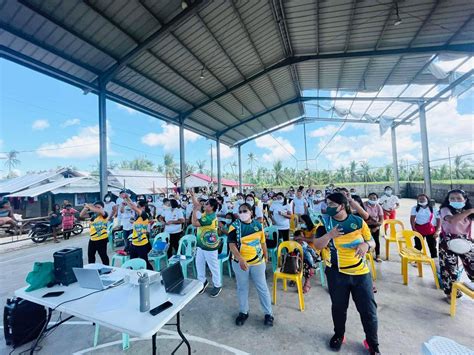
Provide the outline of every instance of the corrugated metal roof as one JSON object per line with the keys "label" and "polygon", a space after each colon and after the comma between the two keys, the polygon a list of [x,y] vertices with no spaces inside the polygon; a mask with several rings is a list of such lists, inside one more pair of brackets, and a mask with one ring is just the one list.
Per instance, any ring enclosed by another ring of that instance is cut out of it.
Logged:
{"label": "corrugated metal roof", "polygon": [[56,189],[72,183],[75,183],[83,179],[86,179],[86,177],[82,177],[64,178],[59,179],[59,180],[48,183],[43,184],[35,187],[30,188],[14,193],[8,195],[5,197],[35,197],[47,192],[50,192]]}
{"label": "corrugated metal roof", "polygon": [[132,170],[108,169],[108,181],[110,185],[128,189],[132,191],[136,194],[153,194],[165,191],[167,187],[171,189],[174,185],[170,179],[168,179],[156,172],[152,172]]}
{"label": "corrugated metal roof", "polygon": [[[430,46],[471,45],[464,53],[473,54],[474,22],[474,1],[405,0],[396,2],[389,0],[339,0],[325,1],[303,0],[269,1],[219,1],[201,0],[191,1],[188,9],[182,10],[180,0],[118,0],[114,1],[4,0],[0,2],[0,24],[0,53],[9,59],[41,71],[72,84],[98,92],[98,78],[110,79],[106,87],[109,98],[171,123],[178,123],[183,116],[186,128],[210,138],[219,137],[224,144],[233,144],[244,138],[272,128],[285,121],[304,115],[303,104],[283,108],[279,113],[261,114],[289,100],[301,97],[308,90],[331,90],[342,91],[381,90],[385,85],[434,84],[446,83],[423,70],[435,54],[444,50],[438,47],[421,54],[420,49]],[[404,105],[388,103],[368,105],[368,113],[389,112],[401,118],[408,113]],[[395,27],[397,2],[402,23]]]}

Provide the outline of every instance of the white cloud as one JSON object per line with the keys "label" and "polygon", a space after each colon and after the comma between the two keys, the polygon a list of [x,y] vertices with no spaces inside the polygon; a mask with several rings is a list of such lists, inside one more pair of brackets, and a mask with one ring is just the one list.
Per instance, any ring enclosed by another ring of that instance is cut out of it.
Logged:
{"label": "white cloud", "polygon": [[266,135],[256,139],[255,141],[257,148],[267,149],[269,152],[262,155],[263,160],[269,162],[280,160],[283,161],[290,159],[292,159],[292,155],[294,155],[296,151],[295,149],[287,139],[280,137],[275,137],[275,139],[270,135]]}
{"label": "white cloud", "polygon": [[66,139],[63,143],[46,143],[41,145],[36,152],[39,157],[48,158],[68,158],[85,159],[90,157],[99,156],[99,128],[97,124],[96,126],[83,127],[79,130],[78,134]]}
{"label": "white cloud", "polygon": [[[234,157],[237,153],[235,149],[236,148],[231,148],[228,146],[221,143],[220,145],[220,149],[221,159],[226,159]],[[214,157],[216,157],[216,152],[214,148],[213,153]],[[208,150],[208,154],[210,157],[211,153],[211,149]]]}
{"label": "white cloud", "polygon": [[295,126],[294,124],[287,126],[282,128],[276,131],[279,132],[290,132],[294,130]]}
{"label": "white cloud", "polygon": [[[325,137],[329,137],[333,135],[339,128],[341,126],[333,125],[327,125],[325,126],[309,132],[309,136],[315,138]],[[342,128],[340,132],[341,132],[345,129],[343,128]]]}
{"label": "white cloud", "polygon": [[76,118],[72,119],[69,119],[65,121],[61,124],[61,127],[67,127],[76,125],[80,125],[80,119]]}
{"label": "white cloud", "polygon": [[116,106],[118,109],[127,112],[129,114],[134,115],[138,113],[139,112],[131,108],[117,103]]}
{"label": "white cloud", "polygon": [[40,120],[35,120],[32,125],[32,129],[35,130],[43,130],[49,127],[50,125],[48,121],[43,119],[38,119]]}
{"label": "white cloud", "polygon": [[[164,132],[160,133],[149,133],[145,135],[141,138],[141,142],[146,145],[151,146],[163,146],[164,150],[167,151],[175,150],[179,148],[179,126],[163,123],[161,126]],[[184,133],[185,142],[194,142],[202,137],[197,134],[187,130],[185,130]]]}

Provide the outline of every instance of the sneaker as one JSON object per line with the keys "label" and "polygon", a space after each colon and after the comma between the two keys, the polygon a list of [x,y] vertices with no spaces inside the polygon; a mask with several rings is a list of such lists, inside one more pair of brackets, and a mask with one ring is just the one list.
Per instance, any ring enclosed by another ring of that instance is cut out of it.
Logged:
{"label": "sneaker", "polygon": [[364,339],[363,344],[367,351],[368,349],[369,354],[374,355],[380,355],[380,352],[378,346],[374,348],[370,347],[366,339],[365,341]]}
{"label": "sneaker", "polygon": [[377,261],[375,262],[381,263],[382,261],[381,257],[380,256],[376,256],[375,260]]}
{"label": "sneaker", "polygon": [[272,315],[268,314],[266,314],[264,320],[264,324],[267,326],[273,327],[271,326],[273,326],[274,318]]}
{"label": "sneaker", "polygon": [[239,313],[238,317],[236,318],[235,322],[237,326],[242,326],[248,318],[248,312],[247,314],[243,313]]}
{"label": "sneaker", "polygon": [[219,296],[218,295],[221,293],[222,289],[222,287],[214,287],[211,292],[210,295],[210,297],[214,298]]}
{"label": "sneaker", "polygon": [[340,337],[336,335],[334,335],[331,339],[329,343],[330,348],[336,351],[339,351],[341,347],[345,340],[345,338],[344,336]]}
{"label": "sneaker", "polygon": [[203,294],[205,291],[208,285],[208,281],[206,280],[201,291],[200,290],[199,294]]}

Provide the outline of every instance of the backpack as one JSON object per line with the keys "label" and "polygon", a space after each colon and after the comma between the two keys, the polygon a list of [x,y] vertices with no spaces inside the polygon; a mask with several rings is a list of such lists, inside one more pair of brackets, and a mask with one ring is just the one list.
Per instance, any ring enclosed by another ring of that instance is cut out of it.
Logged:
{"label": "backpack", "polygon": [[295,249],[293,252],[285,254],[282,257],[282,262],[281,271],[282,273],[291,274],[298,274],[302,269],[302,259],[299,250]]}

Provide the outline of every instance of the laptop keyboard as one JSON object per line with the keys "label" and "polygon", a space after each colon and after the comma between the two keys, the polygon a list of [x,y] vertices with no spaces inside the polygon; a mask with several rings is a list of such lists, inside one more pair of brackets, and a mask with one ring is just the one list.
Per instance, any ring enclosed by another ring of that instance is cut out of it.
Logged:
{"label": "laptop keyboard", "polygon": [[116,282],[117,281],[107,280],[102,280],[102,282],[104,286],[108,286]]}

